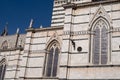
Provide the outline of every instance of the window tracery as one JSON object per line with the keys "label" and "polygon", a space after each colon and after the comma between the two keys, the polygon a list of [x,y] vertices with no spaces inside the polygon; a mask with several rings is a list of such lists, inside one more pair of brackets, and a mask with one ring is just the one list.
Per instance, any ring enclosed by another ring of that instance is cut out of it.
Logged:
{"label": "window tracery", "polygon": [[93,63],[96,64],[107,64],[108,56],[108,39],[107,26],[103,20],[99,20],[96,24],[94,28],[95,35],[94,33],[93,38]]}
{"label": "window tracery", "polygon": [[56,43],[52,43],[48,50],[47,58],[46,62],[45,71],[45,76],[48,77],[56,77],[57,75],[58,64],[59,54],[60,52],[58,43],[54,42]]}
{"label": "window tracery", "polygon": [[4,80],[5,73],[6,69],[6,62],[5,64],[6,60],[4,59],[3,58],[0,62],[0,80]]}

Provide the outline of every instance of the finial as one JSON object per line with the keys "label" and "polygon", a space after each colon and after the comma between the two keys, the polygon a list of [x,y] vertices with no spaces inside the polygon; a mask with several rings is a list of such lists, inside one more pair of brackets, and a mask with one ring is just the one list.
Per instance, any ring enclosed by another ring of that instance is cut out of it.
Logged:
{"label": "finial", "polygon": [[40,27],[41,28],[43,28],[42,24]]}
{"label": "finial", "polygon": [[33,24],[33,19],[31,19],[30,23],[29,28],[32,28]]}
{"label": "finial", "polygon": [[19,28],[17,28],[16,33],[17,34],[19,34]]}
{"label": "finial", "polygon": [[5,36],[8,35],[8,31],[7,26],[8,28],[8,22],[6,22],[6,24],[2,33],[1,32],[1,36]]}

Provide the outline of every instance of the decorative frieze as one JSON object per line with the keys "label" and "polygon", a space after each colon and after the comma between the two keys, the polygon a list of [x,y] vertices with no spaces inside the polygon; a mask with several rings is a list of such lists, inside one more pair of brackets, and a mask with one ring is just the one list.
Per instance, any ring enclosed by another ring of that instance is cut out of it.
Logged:
{"label": "decorative frieze", "polygon": [[[83,35],[94,34],[96,32],[92,31],[73,31],[75,32],[71,31],[64,31],[64,35]],[[109,29],[108,33],[111,32],[119,32],[120,30],[120,28],[114,28],[110,30]]]}
{"label": "decorative frieze", "polygon": [[55,1],[55,4],[63,4],[67,3],[67,0],[62,0],[64,1]]}
{"label": "decorative frieze", "polygon": [[120,28],[114,28],[110,31],[115,32],[119,32],[120,30]]}
{"label": "decorative frieze", "polygon": [[92,33],[94,32],[86,31],[78,31],[74,32],[70,31],[64,31],[64,35],[86,35]]}
{"label": "decorative frieze", "polygon": [[89,31],[78,31],[74,32],[74,35],[86,35],[90,33]]}

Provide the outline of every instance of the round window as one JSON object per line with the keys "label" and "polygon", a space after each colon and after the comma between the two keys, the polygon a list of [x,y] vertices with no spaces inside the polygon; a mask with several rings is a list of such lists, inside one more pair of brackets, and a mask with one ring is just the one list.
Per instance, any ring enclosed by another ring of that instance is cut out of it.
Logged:
{"label": "round window", "polygon": [[77,50],[78,52],[82,51],[82,47],[78,47]]}

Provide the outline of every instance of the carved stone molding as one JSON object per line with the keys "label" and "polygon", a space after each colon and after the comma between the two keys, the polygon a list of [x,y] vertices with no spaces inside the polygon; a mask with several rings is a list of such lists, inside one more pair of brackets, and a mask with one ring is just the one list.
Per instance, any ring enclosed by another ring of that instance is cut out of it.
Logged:
{"label": "carved stone molding", "polygon": [[114,28],[110,31],[115,32],[119,32],[120,30],[120,28]]}
{"label": "carved stone molding", "polygon": [[73,32],[68,31],[64,31],[64,35],[86,35],[91,33],[93,32],[87,31],[73,31],[75,32],[71,31]]}
{"label": "carved stone molding", "polygon": [[44,50],[29,50],[31,51],[27,50],[24,50],[24,53],[46,53],[48,51]]}
{"label": "carved stone molding", "polygon": [[74,35],[86,35],[90,33],[89,31],[78,31],[74,32]]}

